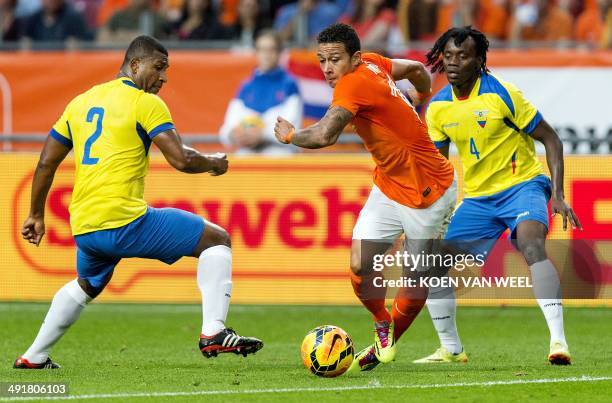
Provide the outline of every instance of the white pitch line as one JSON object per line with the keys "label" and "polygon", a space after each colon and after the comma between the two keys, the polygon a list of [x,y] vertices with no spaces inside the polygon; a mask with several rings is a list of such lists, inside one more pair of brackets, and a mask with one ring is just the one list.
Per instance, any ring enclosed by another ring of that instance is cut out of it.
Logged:
{"label": "white pitch line", "polygon": [[219,390],[184,392],[166,392],[99,394],[86,394],[80,395],[58,396],[18,397],[1,397],[0,401],[58,400],[97,399],[109,399],[149,397],[170,397],[216,395],[237,395],[283,393],[310,392],[326,392],[359,390],[382,389],[429,389],[463,387],[480,387],[499,386],[523,384],[534,384],[582,382],[612,381],[612,377],[593,377],[584,375],[580,377],[574,377],[550,379],[516,380],[499,381],[477,382],[470,382],[439,384],[407,385],[362,385],[338,387],[329,387],[317,388],[313,387],[305,388],[254,389],[240,390]]}

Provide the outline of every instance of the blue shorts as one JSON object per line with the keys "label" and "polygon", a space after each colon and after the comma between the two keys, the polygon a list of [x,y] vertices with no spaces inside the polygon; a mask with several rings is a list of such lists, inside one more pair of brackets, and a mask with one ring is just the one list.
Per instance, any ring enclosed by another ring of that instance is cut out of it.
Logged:
{"label": "blue shorts", "polygon": [[520,183],[494,195],[470,198],[465,198],[453,215],[444,240],[471,241],[479,246],[475,248],[468,248],[481,253],[490,250],[498,239],[507,228],[511,231],[511,238],[516,238],[515,229],[521,221],[532,220],[540,222],[548,228],[548,202],[551,196],[551,181],[546,175],[539,175],[533,179]]}
{"label": "blue shorts", "polygon": [[121,259],[134,257],[156,259],[171,265],[183,256],[191,256],[198,244],[204,229],[204,220],[195,214],[174,208],[156,208],[148,207],[147,212],[142,216],[124,226],[114,229],[102,230],[80,235],[74,237],[77,247],[77,269],[78,277],[86,280],[95,288],[99,289],[104,287],[115,267]]}

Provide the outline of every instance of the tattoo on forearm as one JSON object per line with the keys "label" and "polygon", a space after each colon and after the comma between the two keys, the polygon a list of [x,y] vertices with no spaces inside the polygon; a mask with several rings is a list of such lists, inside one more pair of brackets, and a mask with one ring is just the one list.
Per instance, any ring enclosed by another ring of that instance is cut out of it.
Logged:
{"label": "tattoo on forearm", "polygon": [[296,133],[293,138],[292,143],[303,148],[322,148],[334,144],[346,125],[352,120],[353,114],[340,106],[336,106],[329,109],[321,120],[315,124]]}

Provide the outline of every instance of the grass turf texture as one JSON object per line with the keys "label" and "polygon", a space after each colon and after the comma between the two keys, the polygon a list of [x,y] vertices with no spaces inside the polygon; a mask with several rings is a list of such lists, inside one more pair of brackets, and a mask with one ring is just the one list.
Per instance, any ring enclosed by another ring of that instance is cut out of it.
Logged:
{"label": "grass turf texture", "polygon": [[[610,401],[612,381],[549,383],[523,383],[507,385],[436,387],[426,385],[518,381],[580,377],[612,377],[610,337],[612,310],[603,308],[565,308],[566,332],[575,364],[568,367],[554,367],[547,364],[548,332],[539,308],[484,308],[460,307],[458,311],[459,329],[471,362],[464,364],[415,365],[410,362],[434,351],[438,342],[427,313],[423,313],[399,342],[397,360],[369,372],[329,379],[315,377],[302,366],[298,348],[306,332],[320,324],[332,324],[342,327],[353,337],[357,351],[372,342],[371,319],[362,307],[249,306],[237,305],[230,308],[228,324],[241,334],[257,336],[264,340],[264,350],[247,358],[226,354],[214,359],[204,359],[197,348],[200,320],[200,307],[195,305],[149,305],[91,304],[50,355],[64,368],[51,371],[18,371],[10,368],[14,359],[26,349],[35,335],[47,309],[48,304],[0,303],[0,382],[55,381],[69,382],[70,395],[97,394],[220,391],[238,392],[243,390],[313,388],[307,391],[179,396],[95,398],[86,401],[143,401],[168,402],[247,400],[252,401],[356,401],[375,400],[396,401],[446,400],[455,402],[540,400],[571,401]],[[343,388],[369,386],[376,387],[368,390],[314,390],[321,388]],[[385,388],[394,386],[409,385],[405,388]]]}

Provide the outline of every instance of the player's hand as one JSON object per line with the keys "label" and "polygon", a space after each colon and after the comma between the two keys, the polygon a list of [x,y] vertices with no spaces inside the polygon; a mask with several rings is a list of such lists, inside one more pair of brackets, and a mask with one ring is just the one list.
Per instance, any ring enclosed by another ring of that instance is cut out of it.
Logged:
{"label": "player's hand", "polygon": [[412,88],[408,90],[407,89],[407,93],[414,107],[415,107],[426,104],[432,94],[431,92],[425,93],[421,93],[416,90],[417,89]]}
{"label": "player's hand", "polygon": [[563,231],[567,230],[567,224],[568,219],[573,229],[579,228],[581,231],[583,228],[577,216],[573,210],[563,199],[559,199],[553,198],[551,201],[551,208],[553,217],[557,214],[561,214],[563,219]]}
{"label": "player's hand", "polygon": [[213,176],[217,176],[222,175],[227,172],[229,164],[226,153],[214,153],[216,154],[206,155],[211,164],[211,168],[208,172]]}
{"label": "player's hand", "polygon": [[37,218],[30,216],[25,220],[21,231],[23,238],[38,247],[45,233],[45,226],[43,218]]}
{"label": "player's hand", "polygon": [[284,144],[290,144],[292,137],[295,132],[295,127],[289,122],[283,118],[279,116],[275,125],[274,131],[276,137],[278,141]]}

